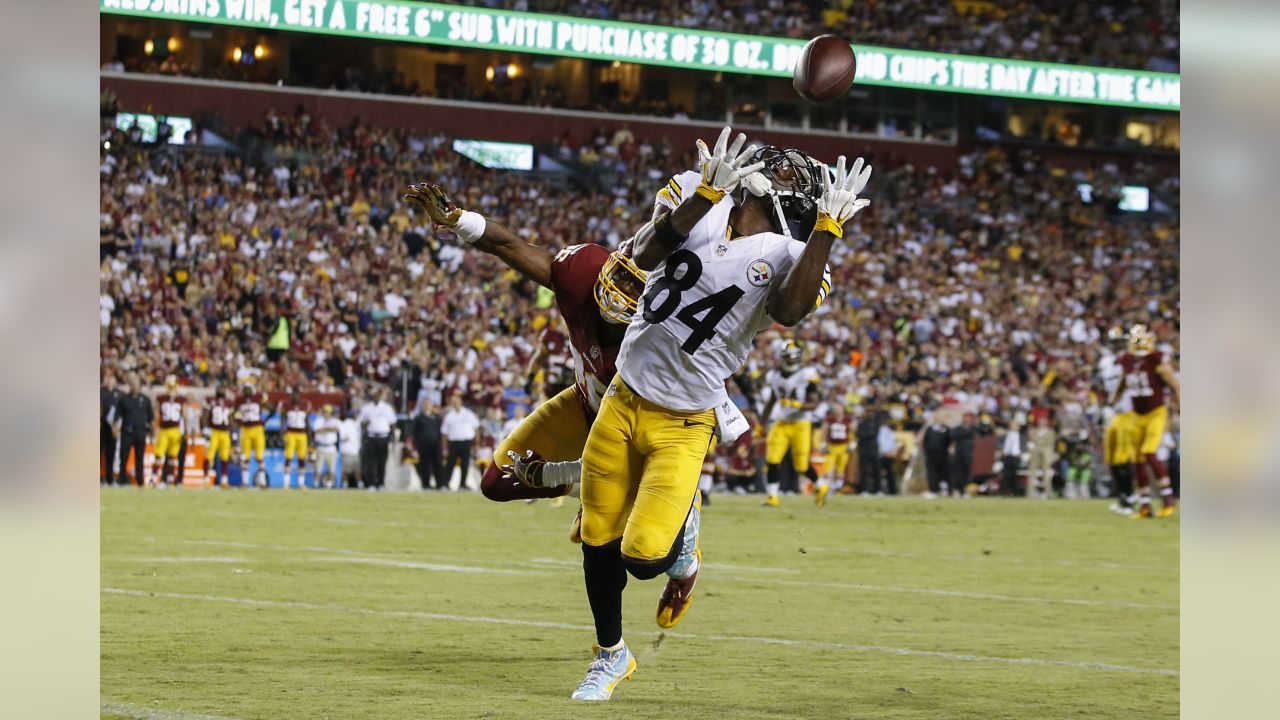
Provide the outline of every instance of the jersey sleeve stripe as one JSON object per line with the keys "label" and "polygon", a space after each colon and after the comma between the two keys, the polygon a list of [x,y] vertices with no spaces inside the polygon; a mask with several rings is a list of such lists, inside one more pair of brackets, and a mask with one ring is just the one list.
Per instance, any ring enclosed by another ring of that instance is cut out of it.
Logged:
{"label": "jersey sleeve stripe", "polygon": [[682,194],[682,188],[673,176],[669,181],[669,183],[674,189],[677,195]]}
{"label": "jersey sleeve stripe", "polygon": [[656,202],[673,207],[676,204],[668,187],[664,187],[658,191]]}

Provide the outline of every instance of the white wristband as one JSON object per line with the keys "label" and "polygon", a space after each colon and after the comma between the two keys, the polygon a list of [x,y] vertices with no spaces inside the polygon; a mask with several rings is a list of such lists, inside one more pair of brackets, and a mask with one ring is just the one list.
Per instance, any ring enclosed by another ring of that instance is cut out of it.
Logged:
{"label": "white wristband", "polygon": [[486,221],[483,215],[475,212],[463,210],[456,224],[452,229],[465,243],[472,244],[484,235],[486,227]]}
{"label": "white wristband", "polygon": [[570,486],[579,481],[581,474],[582,461],[580,459],[571,461],[546,462],[542,468],[541,483],[544,487],[553,487]]}

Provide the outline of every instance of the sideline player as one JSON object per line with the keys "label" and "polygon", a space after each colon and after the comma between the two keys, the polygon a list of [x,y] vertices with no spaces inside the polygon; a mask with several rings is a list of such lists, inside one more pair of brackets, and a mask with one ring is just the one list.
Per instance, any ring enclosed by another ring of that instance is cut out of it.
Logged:
{"label": "sideline player", "polygon": [[832,406],[831,414],[827,416],[823,424],[823,432],[826,451],[826,470],[831,484],[837,492],[842,491],[849,458],[850,420],[847,409],[842,398]]}
{"label": "sideline player", "polygon": [[252,384],[246,383],[239,398],[236,416],[239,427],[241,463],[241,487],[248,487],[252,485],[259,485],[249,474],[249,465],[251,456],[257,458],[257,470],[261,477],[260,485],[265,488],[269,483],[264,461],[265,447],[265,416],[268,399],[265,393],[256,392]]}
{"label": "sideline player", "polygon": [[296,388],[291,391],[288,403],[283,403],[280,412],[285,419],[283,486],[286,490],[291,487],[289,465],[291,460],[295,460],[293,475],[297,488],[306,489],[304,465],[308,456],[309,448],[309,418],[311,411],[311,405],[301,397],[299,392]]}
{"label": "sideline player", "polygon": [[1119,362],[1124,371],[1116,395],[1111,398],[1113,405],[1127,392],[1132,401],[1134,412],[1133,436],[1137,449],[1137,467],[1138,507],[1134,518],[1152,518],[1151,497],[1151,485],[1158,485],[1162,502],[1159,517],[1169,517],[1175,513],[1176,502],[1167,469],[1157,456],[1168,420],[1167,396],[1172,393],[1174,402],[1180,402],[1180,386],[1172,368],[1161,352],[1155,349],[1155,338],[1145,325],[1138,324],[1129,330],[1129,350],[1119,358]]}
{"label": "sideline player", "polygon": [[178,392],[177,376],[168,375],[165,380],[164,392],[157,396],[156,401],[159,410],[155,449],[155,457],[162,465],[159,481],[155,484],[162,488],[168,486],[170,474],[174,475],[175,486],[181,487],[181,479],[178,475],[179,457],[183,443],[183,432],[182,425],[185,402],[183,398]]}
{"label": "sideline player", "polygon": [[230,424],[233,412],[233,408],[226,398],[222,386],[217,386],[208,405],[206,425],[210,428],[210,433],[206,465],[213,464],[214,474],[211,484],[223,487],[227,485],[226,473],[231,454]]}
{"label": "sideline player", "polygon": [[797,150],[763,147],[744,161],[738,153],[746,139],[742,135],[729,147],[727,128],[710,154],[699,141],[704,160],[701,173],[687,173],[674,180],[670,189],[681,195],[682,204],[711,205],[706,217],[687,233],[662,216],[638,236],[636,265],[650,270],[638,317],[627,329],[618,361],[618,373],[609,387],[584,449],[582,473],[582,542],[586,590],[595,625],[594,658],[572,699],[603,701],[637,668],[635,658],[622,636],[622,598],[628,574],[644,581],[668,572],[671,598],[664,598],[670,615],[682,614],[688,607],[699,561],[695,515],[687,511],[695,498],[701,464],[716,427],[715,409],[728,379],[744,365],[756,334],[776,322],[794,327],[823,300],[830,281],[826,264],[833,242],[843,235],[845,223],[870,202],[857,197],[871,173],[859,159],[847,173],[843,156],[837,162],[833,180],[827,169]]}
{"label": "sideline player", "polygon": [[[1118,514],[1129,515],[1133,514],[1133,464],[1136,460],[1136,448],[1133,435],[1136,416],[1129,394],[1116,395],[1125,372],[1119,362],[1119,355],[1124,352],[1128,342],[1128,334],[1124,328],[1118,325],[1109,329],[1098,365],[1098,376],[1103,387],[1105,407],[1104,460],[1108,467],[1116,500],[1109,508]],[[1113,403],[1112,397],[1119,397]]]}
{"label": "sideline player", "polygon": [[824,506],[830,486],[825,478],[819,479],[810,462],[813,427],[810,413],[817,407],[819,374],[815,368],[803,366],[803,348],[794,341],[788,339],[779,352],[781,368],[772,369],[766,374],[765,383],[771,393],[763,414],[770,423],[766,441],[767,495],[764,505],[774,507],[780,506],[779,492],[782,461],[790,449],[793,469],[816,484],[815,501],[818,506]]}

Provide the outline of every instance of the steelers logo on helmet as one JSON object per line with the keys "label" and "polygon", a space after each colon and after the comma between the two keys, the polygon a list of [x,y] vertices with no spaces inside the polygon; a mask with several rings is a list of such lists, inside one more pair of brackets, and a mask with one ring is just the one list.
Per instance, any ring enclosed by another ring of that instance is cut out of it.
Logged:
{"label": "steelers logo on helmet", "polygon": [[827,171],[811,157],[798,150],[766,145],[755,152],[747,163],[763,162],[766,166],[743,182],[751,194],[771,199],[774,213],[771,218],[775,231],[793,239],[807,241],[817,218],[817,201],[822,192],[822,173]]}
{"label": "steelers logo on helmet", "polygon": [[595,282],[594,295],[602,316],[607,321],[620,324],[630,324],[638,305],[638,301],[647,279],[647,274],[639,268],[622,249],[611,253],[604,264]]}
{"label": "steelers logo on helmet", "polygon": [[789,373],[794,372],[800,368],[803,358],[803,349],[801,345],[793,340],[788,340],[781,349],[779,353],[783,368]]}
{"label": "steelers logo on helmet", "polygon": [[1127,346],[1129,338],[1128,333],[1122,326],[1117,325],[1110,328],[1107,333],[1106,339],[1107,343],[1112,349],[1117,351],[1122,349]]}

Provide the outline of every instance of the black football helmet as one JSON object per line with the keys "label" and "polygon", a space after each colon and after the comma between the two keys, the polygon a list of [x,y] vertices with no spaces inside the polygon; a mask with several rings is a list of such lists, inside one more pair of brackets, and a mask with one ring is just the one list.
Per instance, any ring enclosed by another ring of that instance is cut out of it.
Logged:
{"label": "black football helmet", "polygon": [[827,172],[826,168],[811,157],[798,150],[766,145],[754,152],[747,164],[762,162],[766,165],[762,170],[745,178],[743,184],[752,195],[771,198],[775,213],[774,221],[775,231],[796,240],[807,241],[817,219],[817,201],[823,190],[823,173]]}

